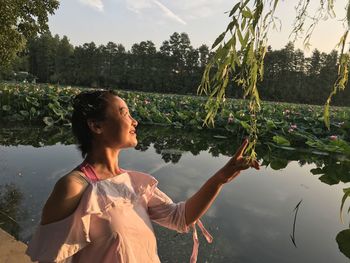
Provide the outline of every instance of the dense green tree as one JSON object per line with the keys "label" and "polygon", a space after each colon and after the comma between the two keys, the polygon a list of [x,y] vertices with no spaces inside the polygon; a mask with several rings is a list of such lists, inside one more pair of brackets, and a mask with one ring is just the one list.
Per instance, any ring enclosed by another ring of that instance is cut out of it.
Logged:
{"label": "dense green tree", "polygon": [[91,86],[95,87],[99,86],[99,77],[100,73],[99,69],[100,63],[99,55],[99,51],[94,42],[86,43],[81,46],[76,47],[74,53],[73,59],[74,71],[73,80],[74,84],[82,85],[87,86]]}
{"label": "dense green tree", "polygon": [[28,46],[29,50],[29,67],[30,71],[33,75],[37,77],[39,82],[45,82],[55,81],[51,78],[55,73],[55,59],[57,50],[60,40],[58,36],[52,37],[51,32],[46,32],[48,33],[43,34],[39,37],[34,38],[30,41]]}
{"label": "dense green tree", "polygon": [[[205,66],[213,54],[205,44],[197,48],[192,47],[188,35],[184,33],[175,33],[170,36],[169,40],[165,40],[158,51],[152,41],[143,41],[133,44],[128,52],[123,45],[110,42],[98,47],[92,42],[74,48],[65,36],[61,39],[57,35],[53,37],[48,32],[32,39],[27,46],[6,69],[1,71],[2,78],[23,80],[23,74],[14,75],[15,72],[28,71],[36,76],[39,82],[50,82],[64,84],[110,88],[114,87],[131,90],[138,90],[168,93],[195,94]],[[299,49],[295,49],[293,43],[288,43],[285,47],[279,50],[274,50],[269,46],[265,57],[264,78],[259,85],[260,95],[265,100],[319,104],[323,104],[329,93],[337,75],[338,65],[338,54],[335,50],[328,54],[315,50],[310,57],[305,57],[303,52]],[[226,96],[242,98],[242,89],[237,89],[237,82],[230,80]],[[350,105],[350,92],[346,91],[342,95],[334,97],[334,102],[338,105]],[[308,97],[304,94],[313,94]],[[240,68],[236,68],[237,74]]]}
{"label": "dense green tree", "polygon": [[207,64],[209,60],[209,48],[208,46],[203,44],[204,45],[201,45],[198,49],[199,55],[199,59],[200,67],[204,69],[204,68]]}
{"label": "dense green tree", "polygon": [[155,87],[154,83],[152,83],[154,79],[154,75],[153,73],[156,68],[154,67],[154,63],[156,52],[156,47],[152,41],[143,41],[138,44],[134,44],[131,49],[131,53],[130,57],[133,65],[130,71],[130,77],[131,83],[130,81],[131,86],[145,91],[149,90],[153,90]]}
{"label": "dense green tree", "polygon": [[72,77],[73,65],[73,58],[74,48],[69,42],[68,38],[65,36],[60,40],[58,40],[58,43],[55,56],[54,65],[54,73],[50,78],[51,81],[55,83],[68,84],[69,84]]}
{"label": "dense green tree", "polygon": [[15,58],[17,52],[21,51],[25,46],[26,39],[34,36],[38,33],[45,32],[48,28],[47,23],[49,14],[53,14],[59,5],[59,1],[55,0],[48,0],[44,1],[34,0],[2,0],[0,7],[0,67],[4,66]]}

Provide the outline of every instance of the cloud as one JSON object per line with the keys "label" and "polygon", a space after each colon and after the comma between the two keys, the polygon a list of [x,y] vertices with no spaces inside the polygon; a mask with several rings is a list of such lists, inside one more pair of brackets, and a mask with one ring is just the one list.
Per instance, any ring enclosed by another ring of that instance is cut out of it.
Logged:
{"label": "cloud", "polygon": [[80,2],[96,9],[99,11],[103,11],[104,6],[102,2],[102,0],[79,0]]}
{"label": "cloud", "polygon": [[138,14],[142,13],[141,12],[141,10],[148,8],[151,8],[152,6],[151,2],[148,0],[126,0],[127,8],[132,11]]}
{"label": "cloud", "polygon": [[183,20],[179,17],[179,16],[174,13],[169,9],[157,0],[152,0],[153,2],[154,3],[161,9],[166,17],[170,17],[169,18],[174,20],[185,25],[188,24]]}
{"label": "cloud", "polygon": [[228,11],[231,6],[232,8],[232,0],[218,0],[214,1],[210,0],[193,0],[189,1],[185,0],[177,0],[176,4],[180,10],[184,13],[186,18],[191,20],[205,18],[217,15],[218,14],[222,15],[223,11],[222,10],[225,5],[229,9],[224,11]]}
{"label": "cloud", "polygon": [[157,0],[126,0],[127,6],[128,9],[138,14],[139,14],[145,9],[150,9],[154,7],[155,7],[159,8],[164,16],[170,19],[185,25],[187,24],[184,20],[177,15],[171,10],[163,4],[161,3]]}

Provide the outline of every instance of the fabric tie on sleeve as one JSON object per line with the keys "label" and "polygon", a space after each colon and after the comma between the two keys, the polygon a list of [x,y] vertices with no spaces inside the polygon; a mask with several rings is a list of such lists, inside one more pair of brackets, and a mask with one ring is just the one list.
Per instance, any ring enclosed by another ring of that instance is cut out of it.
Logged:
{"label": "fabric tie on sleeve", "polygon": [[202,220],[199,220],[192,225],[193,231],[193,243],[194,241],[192,253],[190,260],[190,263],[196,263],[198,254],[199,243],[196,226],[197,223],[200,229],[201,229],[202,233],[206,239],[208,243],[212,243],[213,238],[210,234],[205,228],[201,221]]}

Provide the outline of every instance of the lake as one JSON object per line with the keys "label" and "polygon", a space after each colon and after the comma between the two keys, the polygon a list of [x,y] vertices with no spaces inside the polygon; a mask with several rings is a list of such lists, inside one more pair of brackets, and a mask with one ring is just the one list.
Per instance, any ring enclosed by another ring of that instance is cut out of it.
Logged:
{"label": "lake", "polygon": [[[278,146],[271,145],[258,145],[257,150],[262,166],[260,171],[247,170],[229,184],[225,185],[217,199],[202,220],[214,239],[213,244],[207,244],[200,232],[200,245],[198,262],[346,262],[350,261],[339,249],[336,237],[340,231],[347,229],[350,217],[346,212],[350,204],[344,203],[344,225],[340,220],[339,212],[344,188],[348,187],[350,167],[349,162],[344,156]],[[68,128],[47,128],[27,126],[19,127],[0,127],[0,179],[0,226],[24,242],[28,241],[39,221],[42,207],[57,180],[83,161]],[[205,181],[227,162],[241,142],[242,138],[220,131],[194,131],[154,126],[143,126],[138,129],[139,145],[134,149],[126,149],[121,153],[120,164],[122,168],[142,171],[153,175],[159,182],[159,188],[176,201],[185,200],[195,193]],[[163,262],[188,262],[192,249],[192,234],[181,234],[155,226],[158,243],[159,256]]]}

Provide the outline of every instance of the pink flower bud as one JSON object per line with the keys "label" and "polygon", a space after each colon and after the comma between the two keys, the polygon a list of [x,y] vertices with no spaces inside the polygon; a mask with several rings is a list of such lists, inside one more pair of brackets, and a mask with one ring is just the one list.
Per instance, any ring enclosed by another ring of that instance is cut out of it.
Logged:
{"label": "pink flower bud", "polygon": [[333,141],[334,141],[338,139],[337,135],[333,135],[328,138]]}

